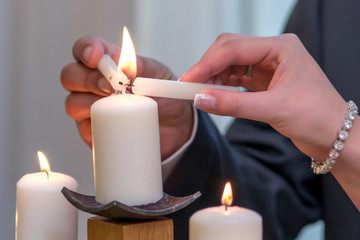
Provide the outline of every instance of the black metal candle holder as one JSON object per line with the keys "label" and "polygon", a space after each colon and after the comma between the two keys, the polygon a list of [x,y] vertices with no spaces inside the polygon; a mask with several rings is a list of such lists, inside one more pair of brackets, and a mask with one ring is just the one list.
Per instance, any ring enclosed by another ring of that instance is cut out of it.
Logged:
{"label": "black metal candle holder", "polygon": [[164,216],[182,209],[190,204],[202,195],[199,191],[194,194],[184,197],[176,197],[163,193],[163,198],[158,201],[157,202],[145,205],[131,206],[126,205],[117,201],[113,201],[107,204],[103,204],[96,202],[95,197],[81,194],[76,192],[72,191],[65,187],[63,187],[62,192],[66,199],[75,207],[80,210],[88,213],[113,219],[152,219],[158,217]]}

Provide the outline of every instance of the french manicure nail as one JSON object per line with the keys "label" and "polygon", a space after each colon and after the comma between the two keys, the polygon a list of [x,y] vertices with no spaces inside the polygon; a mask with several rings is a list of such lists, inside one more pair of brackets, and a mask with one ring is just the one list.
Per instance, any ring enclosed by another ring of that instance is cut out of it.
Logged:
{"label": "french manicure nail", "polygon": [[177,81],[181,82],[183,78],[186,74],[187,73],[182,74],[177,80]]}
{"label": "french manicure nail", "polygon": [[194,106],[199,109],[205,110],[209,110],[214,109],[216,104],[216,100],[214,96],[209,94],[199,93],[195,95],[194,102]]}

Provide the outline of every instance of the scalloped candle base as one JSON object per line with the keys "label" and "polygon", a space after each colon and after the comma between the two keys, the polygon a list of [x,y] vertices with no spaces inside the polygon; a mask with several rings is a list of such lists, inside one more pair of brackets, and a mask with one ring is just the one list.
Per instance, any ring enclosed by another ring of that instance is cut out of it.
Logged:
{"label": "scalloped candle base", "polygon": [[103,204],[96,202],[94,196],[85,195],[72,191],[65,187],[63,187],[62,192],[66,199],[75,207],[80,210],[88,213],[113,219],[152,219],[158,217],[164,216],[178,211],[184,208],[193,202],[201,196],[201,193],[199,191],[194,194],[188,196],[182,197],[176,197],[163,193],[163,198],[156,202],[151,204],[135,206],[129,206],[121,203],[117,201],[113,201],[107,204]]}

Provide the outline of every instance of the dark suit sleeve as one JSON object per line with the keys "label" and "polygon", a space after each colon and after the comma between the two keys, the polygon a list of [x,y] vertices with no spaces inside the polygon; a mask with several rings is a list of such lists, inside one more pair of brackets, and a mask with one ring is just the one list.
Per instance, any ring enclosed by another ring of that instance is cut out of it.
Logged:
{"label": "dark suit sleeve", "polygon": [[264,239],[293,239],[304,224],[314,221],[320,217],[317,195],[319,191],[317,182],[309,167],[309,158],[300,153],[289,140],[275,131],[267,124],[238,118],[231,128],[226,138],[220,135],[206,113],[199,112],[199,128],[193,143],[187,151],[171,176],[164,184],[164,191],[175,196],[183,196],[191,194],[199,190],[202,194],[201,198],[188,207],[171,216],[174,220],[176,240],[188,238],[188,220],[193,212],[202,208],[220,205],[220,200],[226,180],[232,182],[234,196],[234,204],[256,210],[262,215],[264,226]]}

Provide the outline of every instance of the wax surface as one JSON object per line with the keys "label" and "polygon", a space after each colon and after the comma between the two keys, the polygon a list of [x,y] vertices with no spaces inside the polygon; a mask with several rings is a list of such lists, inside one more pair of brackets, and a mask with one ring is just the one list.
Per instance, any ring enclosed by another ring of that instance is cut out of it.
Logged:
{"label": "wax surface", "polygon": [[190,240],[224,240],[222,239],[231,240],[262,240],[262,219],[259,214],[251,210],[245,208],[241,208],[236,206],[228,208],[226,212],[224,206],[220,206],[218,207],[212,207],[201,210],[193,214],[190,219]]}
{"label": "wax surface", "polygon": [[61,193],[61,189],[65,186],[73,191],[77,191],[78,187],[76,180],[69,176],[64,174],[50,171],[48,180],[46,173],[40,173],[42,172],[28,174],[22,177],[17,183],[17,191],[16,206],[17,210],[16,237],[17,240],[27,240],[31,239],[42,240],[61,240],[65,239],[70,240],[77,240],[77,209],[70,204]]}
{"label": "wax surface", "polygon": [[93,143],[93,152],[96,201],[105,204],[115,200],[131,206],[152,203],[161,199],[163,195],[162,184],[161,166],[160,143],[157,103],[151,98],[129,94],[118,94],[103,98],[94,103],[91,108],[91,115]]}

